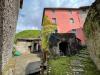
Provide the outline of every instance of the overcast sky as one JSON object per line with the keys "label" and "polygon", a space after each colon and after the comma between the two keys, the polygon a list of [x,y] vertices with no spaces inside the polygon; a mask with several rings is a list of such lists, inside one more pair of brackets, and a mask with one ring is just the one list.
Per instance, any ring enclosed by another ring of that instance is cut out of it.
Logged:
{"label": "overcast sky", "polygon": [[17,27],[16,31],[18,32],[23,30],[36,29],[41,29],[41,25],[42,19],[43,9],[46,7],[55,7],[62,8],[60,7],[69,8],[78,8],[84,6],[89,6],[96,0],[24,0],[23,7],[20,11],[19,14],[18,22],[17,23]]}

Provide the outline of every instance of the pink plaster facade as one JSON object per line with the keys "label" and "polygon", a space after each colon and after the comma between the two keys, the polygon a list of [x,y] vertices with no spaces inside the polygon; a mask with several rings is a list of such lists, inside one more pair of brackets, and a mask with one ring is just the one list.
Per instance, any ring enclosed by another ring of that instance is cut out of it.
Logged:
{"label": "pink plaster facade", "polygon": [[[85,44],[85,38],[84,33],[82,29],[83,29],[84,21],[81,19],[85,17],[81,17],[80,8],[79,10],[77,9],[63,9],[59,8],[61,9],[45,9],[44,14],[45,17],[46,15],[51,22],[56,22],[58,33],[69,33],[73,32],[72,30],[74,29],[74,33],[76,34],[76,37],[80,39],[82,44]],[[53,21],[54,20],[56,21]]]}

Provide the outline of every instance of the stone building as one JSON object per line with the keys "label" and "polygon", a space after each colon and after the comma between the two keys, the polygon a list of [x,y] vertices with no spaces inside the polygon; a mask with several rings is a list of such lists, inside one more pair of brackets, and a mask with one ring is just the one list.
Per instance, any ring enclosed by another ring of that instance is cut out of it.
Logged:
{"label": "stone building", "polygon": [[57,25],[57,32],[60,33],[74,33],[75,34],[77,38],[81,40],[81,44],[85,45],[85,37],[84,33],[82,29],[83,29],[84,23],[88,13],[89,9],[88,5],[87,7],[73,8],[44,8],[43,19],[45,15],[47,18],[48,16],[48,20],[50,20],[50,22]]}
{"label": "stone building", "polygon": [[[81,45],[85,45],[85,36],[83,30],[84,23],[88,13],[89,9],[89,7],[81,7],[79,8],[44,8],[43,18],[42,21],[42,25],[45,26],[43,22],[45,21],[45,17],[47,17],[47,19],[53,24],[51,25],[56,25],[57,29],[56,27],[56,30],[54,30],[53,34],[50,35],[50,39],[49,42],[51,43],[50,47],[51,49],[49,50],[53,51],[52,53],[60,54],[58,53],[61,52],[65,54],[70,53],[70,54],[73,53],[78,50],[78,46],[79,46],[81,42]],[[70,42],[70,47],[71,45],[70,50],[71,50],[69,53],[69,41],[72,40],[74,41]],[[72,42],[74,42],[73,46],[72,47]],[[75,44],[76,41],[77,44]],[[73,49],[71,48],[74,47]],[[76,46],[77,45],[77,48]]]}
{"label": "stone building", "polygon": [[17,39],[17,42],[15,46],[17,51],[21,52],[22,54],[26,53],[25,54],[35,53],[39,53],[41,50],[41,39],[39,38],[19,38],[21,39]]}

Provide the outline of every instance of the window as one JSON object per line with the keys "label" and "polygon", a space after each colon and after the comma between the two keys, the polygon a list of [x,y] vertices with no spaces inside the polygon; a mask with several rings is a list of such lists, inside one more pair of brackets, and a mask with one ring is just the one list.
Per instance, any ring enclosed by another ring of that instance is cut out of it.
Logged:
{"label": "window", "polygon": [[56,24],[56,18],[52,18],[52,23],[55,24]]}
{"label": "window", "polygon": [[72,18],[70,18],[70,23],[74,23],[74,19]]}
{"label": "window", "polygon": [[53,8],[52,12],[52,16],[55,17],[55,10]]}
{"label": "window", "polygon": [[72,14],[72,12],[73,11],[69,10],[69,13]]}
{"label": "window", "polygon": [[55,11],[55,10],[53,9],[52,11],[54,15]]}

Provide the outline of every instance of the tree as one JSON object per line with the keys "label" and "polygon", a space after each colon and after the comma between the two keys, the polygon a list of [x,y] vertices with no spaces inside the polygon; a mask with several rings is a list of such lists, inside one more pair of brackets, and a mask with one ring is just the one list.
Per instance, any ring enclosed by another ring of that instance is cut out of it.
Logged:
{"label": "tree", "polygon": [[42,35],[42,49],[45,51],[49,51],[49,41],[48,40],[51,33],[55,30],[56,30],[56,25],[51,22],[48,18],[47,16],[44,16],[43,22]]}
{"label": "tree", "polygon": [[56,30],[56,26],[57,25],[53,24],[52,23],[48,18],[47,16],[44,16],[43,22],[42,35],[42,44],[43,58],[43,62],[44,64],[47,60],[48,53],[50,53],[49,48],[49,37],[51,33],[55,30]]}

